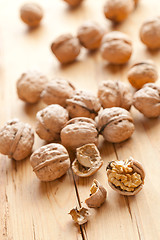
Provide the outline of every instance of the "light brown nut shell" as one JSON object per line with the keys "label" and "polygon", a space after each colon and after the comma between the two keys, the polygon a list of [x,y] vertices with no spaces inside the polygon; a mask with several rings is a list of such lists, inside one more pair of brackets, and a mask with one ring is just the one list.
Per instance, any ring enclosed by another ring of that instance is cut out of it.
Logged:
{"label": "light brown nut shell", "polygon": [[111,108],[107,108],[102,111],[99,115],[98,118],[98,122],[97,122],[99,133],[101,133],[105,139],[106,140],[110,142],[116,143],[124,141],[133,135],[134,129],[133,119],[130,113],[125,109],[118,107],[113,107]]}
{"label": "light brown nut shell", "polygon": [[69,63],[74,61],[79,54],[80,52],[80,44],[78,38],[74,37],[70,34],[63,34],[56,38],[51,45],[51,49],[53,53],[59,61],[63,64]]}
{"label": "light brown nut shell", "polygon": [[29,26],[30,27],[37,27],[40,23],[41,19],[42,21],[43,15],[43,10],[40,5],[39,5],[35,3],[27,3],[23,5],[20,10],[20,16],[23,22]]}
{"label": "light brown nut shell", "polygon": [[134,94],[133,99],[133,103],[134,107],[146,116],[146,117],[151,118],[157,117],[160,116],[160,87],[156,85],[153,83],[149,83],[147,84],[146,84],[139,90]]}
{"label": "light brown nut shell", "polygon": [[81,4],[83,0],[63,0],[70,5],[72,7],[76,7]]}
{"label": "light brown nut shell", "polygon": [[78,207],[74,208],[68,213],[72,216],[73,221],[78,224],[81,225],[87,222],[90,215],[90,214],[87,208],[82,207],[78,209],[76,208]]}
{"label": "light brown nut shell", "polygon": [[98,97],[103,108],[118,107],[124,108],[127,110],[129,110],[132,104],[132,94],[128,86],[124,83],[119,81],[107,80],[105,81],[104,81],[99,85],[98,92]]}
{"label": "light brown nut shell", "polygon": [[67,110],[65,109],[61,106],[57,104],[54,104],[50,105],[38,112],[36,116],[37,121],[36,124],[36,132],[39,136],[41,138],[49,142],[52,141],[56,141],[60,139],[60,132],[68,120],[69,118]]}
{"label": "light brown nut shell", "polygon": [[14,119],[7,122],[6,123],[0,130],[0,153],[7,155],[11,158],[15,159],[16,160],[20,160],[24,159],[30,155],[32,151],[32,149],[34,142],[34,133],[30,125],[29,124],[20,122],[18,119]]}
{"label": "light brown nut shell", "polygon": [[67,109],[71,118],[80,117],[86,117],[94,119],[98,113],[99,109],[100,111],[101,106],[99,102],[99,99],[91,93],[86,91],[81,91],[76,91],[75,92],[71,98],[66,100],[67,105]]}
{"label": "light brown nut shell", "polygon": [[147,83],[151,83],[155,82],[158,78],[158,73],[155,64],[150,60],[146,61],[140,62],[137,63],[132,66],[131,67],[128,72],[128,79],[132,86],[138,89],[142,88],[143,85]]}
{"label": "light brown nut shell", "polygon": [[102,40],[101,48],[100,49],[102,57],[109,62],[113,64],[123,64],[127,62],[130,58],[132,53],[132,44],[130,38],[125,34],[121,32],[117,31],[112,31],[112,32],[105,34]]}
{"label": "light brown nut shell", "polygon": [[30,162],[33,168],[33,170],[36,174],[38,178],[42,181],[52,181],[59,178],[65,174],[69,168],[70,166],[70,159],[67,151],[63,145],[56,143],[52,143],[41,147],[38,149],[31,155]]}

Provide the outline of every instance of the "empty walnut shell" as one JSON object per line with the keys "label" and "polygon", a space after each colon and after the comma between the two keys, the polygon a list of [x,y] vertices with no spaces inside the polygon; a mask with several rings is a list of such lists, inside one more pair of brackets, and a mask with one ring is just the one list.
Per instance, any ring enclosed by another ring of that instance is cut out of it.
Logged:
{"label": "empty walnut shell", "polygon": [[70,166],[70,159],[67,151],[63,145],[56,143],[52,143],[41,147],[34,152],[31,156],[30,161],[33,168],[33,170],[37,176],[41,181],[52,181],[59,178],[65,174],[69,168]]}
{"label": "empty walnut shell", "polygon": [[112,32],[105,34],[102,40],[101,49],[101,54],[104,59],[113,64],[123,64],[127,62],[130,58],[132,53],[132,44],[130,38],[125,34],[121,32],[117,31],[112,31]]}
{"label": "empty walnut shell", "polygon": [[96,128],[96,124],[95,121],[89,118],[80,117],[78,118],[74,118],[68,121],[63,129],[62,128],[61,135],[61,140],[63,145],[67,148],[71,150],[74,150],[79,147],[85,144],[90,143],[98,144],[98,132]]}
{"label": "empty walnut shell", "polygon": [[81,2],[84,0],[63,0],[67,3],[72,7],[76,7],[81,4]]}
{"label": "empty walnut shell", "polygon": [[148,60],[148,61],[139,62],[133,65],[128,72],[128,79],[132,86],[138,89],[140,89],[143,85],[147,83],[151,83],[155,82],[158,78],[158,73],[156,67],[152,61]]}
{"label": "empty walnut shell", "polygon": [[34,133],[30,125],[29,124],[20,122],[18,119],[14,119],[7,122],[6,123],[0,130],[0,153],[4,154],[5,155],[9,155],[7,156],[16,160],[20,160],[24,159],[30,155],[32,151],[32,147],[34,143]]}
{"label": "empty walnut shell", "polygon": [[156,85],[153,83],[149,83],[147,84],[146,84],[139,90],[135,93],[133,99],[133,103],[134,107],[146,116],[146,117],[151,118],[157,117],[160,116],[160,87]]}
{"label": "empty walnut shell", "polygon": [[51,49],[53,53],[59,61],[63,64],[69,63],[74,61],[79,54],[80,52],[80,44],[78,38],[74,37],[70,34],[63,34],[54,40],[51,46]]}
{"label": "empty walnut shell", "polygon": [[72,217],[73,221],[78,224],[81,225],[87,222],[90,215],[90,214],[87,208],[82,207],[78,209],[77,207],[73,208],[69,213]]}
{"label": "empty walnut shell", "polygon": [[99,110],[100,110],[101,106],[99,102],[99,99],[91,93],[86,91],[75,91],[74,95],[69,99],[66,100],[67,104],[67,109],[71,118],[78,117],[86,117],[94,119],[97,115]]}
{"label": "empty walnut shell", "polygon": [[137,194],[142,188],[144,184],[145,173],[143,167],[141,163],[137,161],[130,157],[129,159],[125,160],[118,160],[110,162],[107,167],[107,173],[109,186],[114,190],[123,195],[125,195],[129,196]]}
{"label": "empty walnut shell", "polygon": [[122,108],[118,107],[113,107],[111,108],[107,108],[105,109],[99,114],[98,119],[98,124],[97,122],[99,133],[102,134],[105,139],[106,140],[110,142],[116,143],[124,141],[133,135],[134,129],[133,119],[130,113],[126,110]]}
{"label": "empty walnut shell", "polygon": [[132,104],[132,94],[129,88],[125,83],[119,81],[105,80],[107,81],[103,81],[99,86],[98,91],[98,96],[101,104],[103,108],[118,107],[124,108],[128,110],[129,110]]}
{"label": "empty walnut shell", "polygon": [[51,105],[50,105],[38,112],[36,116],[37,120],[36,125],[36,132],[39,136],[41,138],[49,142],[52,141],[56,141],[60,139],[60,132],[63,127],[68,120],[69,119],[67,110],[65,109],[61,106],[57,104],[53,104]]}

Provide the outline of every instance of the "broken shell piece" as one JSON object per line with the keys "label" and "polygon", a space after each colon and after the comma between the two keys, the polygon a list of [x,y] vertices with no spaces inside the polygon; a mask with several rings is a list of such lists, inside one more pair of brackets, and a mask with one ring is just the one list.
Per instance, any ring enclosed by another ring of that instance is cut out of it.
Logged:
{"label": "broken shell piece", "polygon": [[90,214],[87,208],[82,207],[79,209],[77,209],[77,207],[73,208],[69,213],[71,215],[74,222],[79,224],[80,225],[81,225],[87,222],[88,220],[88,218]]}
{"label": "broken shell piece", "polygon": [[96,208],[101,206],[104,202],[106,200],[107,192],[105,188],[95,179],[94,178],[93,183],[90,189],[90,197],[89,197],[85,200],[85,204],[86,203],[88,207],[92,208]]}
{"label": "broken shell piece", "polygon": [[124,160],[120,160],[112,161],[108,164],[107,169],[108,182],[111,188],[119,193],[123,195],[134,195],[138,193],[142,188],[144,184],[145,173],[143,167],[140,162],[136,161],[131,157],[128,159]]}

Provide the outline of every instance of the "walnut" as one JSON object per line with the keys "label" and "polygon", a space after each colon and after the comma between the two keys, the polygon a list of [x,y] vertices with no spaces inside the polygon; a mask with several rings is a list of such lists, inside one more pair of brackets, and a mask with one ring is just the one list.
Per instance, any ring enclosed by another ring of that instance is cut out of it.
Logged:
{"label": "walnut", "polygon": [[20,10],[20,16],[22,20],[22,21],[30,27],[37,27],[40,23],[43,17],[43,10],[40,5],[39,5],[35,3],[27,3],[23,5]]}
{"label": "walnut", "polygon": [[96,124],[95,121],[89,118],[81,117],[77,118],[74,118],[68,121],[63,129],[62,128],[61,135],[61,140],[63,145],[69,149],[74,151],[77,148],[85,144],[90,143],[98,144],[98,132],[96,128]]}
{"label": "walnut", "polygon": [[53,104],[51,105],[50,105],[38,112],[36,116],[37,120],[36,127],[36,132],[39,136],[41,138],[49,142],[52,141],[56,141],[60,139],[60,132],[63,127],[68,120],[68,113],[66,109],[65,109],[61,106],[57,104]]}
{"label": "walnut", "polygon": [[143,85],[147,83],[154,82],[158,79],[158,73],[156,67],[152,61],[148,60],[148,61],[139,62],[133,65],[128,72],[128,79],[132,86],[138,89],[140,89]]}
{"label": "walnut", "polygon": [[93,183],[90,190],[90,196],[85,200],[85,204],[86,203],[88,207],[92,208],[96,208],[101,206],[105,201],[106,200],[107,192],[105,188],[95,179],[94,178]]}
{"label": "walnut", "polygon": [[59,61],[63,64],[69,63],[74,61],[79,54],[80,52],[80,44],[78,38],[74,37],[70,34],[64,34],[55,39],[51,45],[51,49],[53,53]]}
{"label": "walnut", "polygon": [[97,126],[98,124],[99,133],[102,134],[105,139],[106,140],[110,142],[116,143],[121,142],[129,138],[133,134],[134,130],[133,118],[132,117],[130,113],[126,110],[122,108],[118,107],[114,107],[110,108],[107,108],[102,111],[99,115],[98,117],[98,121]]}
{"label": "walnut", "polygon": [[156,85],[153,83],[149,83],[147,84],[146,84],[139,90],[135,93],[133,99],[133,103],[134,107],[146,116],[146,117],[151,118],[157,117],[160,116],[160,87]]}
{"label": "walnut", "polygon": [[119,160],[113,161],[108,164],[107,169],[108,182],[111,188],[119,193],[123,195],[134,195],[138,193],[142,188],[144,183],[145,173],[143,167],[140,162],[136,161],[131,156],[129,159],[123,160]]}
{"label": "walnut", "polygon": [[30,71],[23,73],[17,82],[17,93],[19,98],[24,101],[28,103],[35,103],[39,101],[40,99],[40,95],[45,86],[48,81],[47,77],[41,73],[37,71]]}
{"label": "walnut", "polygon": [[89,50],[93,50],[99,48],[101,43],[101,42],[104,32],[100,26],[96,23],[91,21],[87,21],[78,29],[78,33],[77,35],[80,42],[82,46],[83,46]]}
{"label": "walnut", "polygon": [[159,32],[160,26],[160,16],[153,18],[144,22],[141,27],[140,30],[140,38],[143,43],[149,48],[151,49],[155,49],[160,48],[160,30]]}
{"label": "walnut", "polygon": [[100,156],[100,154],[96,146],[92,143],[93,144],[86,144],[76,149],[76,158],[73,162],[72,165],[72,169],[75,175],[79,176],[80,177],[88,177],[92,175],[98,171],[103,164],[103,162]]}
{"label": "walnut", "polygon": [[41,97],[44,102],[49,105],[52,104],[58,104],[64,107],[66,107],[66,99],[71,98],[75,90],[75,87],[68,81],[64,79],[60,78],[56,78],[51,81],[47,83],[44,89],[41,94]]}
{"label": "walnut", "polygon": [[121,107],[126,109],[129,110],[132,104],[132,94],[128,86],[124,83],[119,81],[105,80],[107,81],[103,81],[99,86],[98,91],[98,96],[101,104],[103,108],[117,107]]}
{"label": "walnut", "polygon": [[81,225],[87,222],[90,215],[90,214],[87,208],[82,207],[78,209],[77,207],[73,208],[69,213],[72,217],[73,221],[78,224]]}
{"label": "walnut", "polygon": [[63,145],[56,143],[51,143],[41,147],[38,149],[31,155],[30,162],[33,168],[33,170],[37,176],[41,181],[52,181],[59,178],[65,174],[69,168],[70,166],[70,159],[67,151]]}
{"label": "walnut", "polygon": [[34,133],[30,125],[26,123],[21,122],[17,119],[14,119],[7,122],[6,123],[0,130],[0,153],[7,155],[11,158],[12,158],[16,160],[20,160],[24,159],[30,155],[32,151],[32,147],[34,143]]}
{"label": "walnut", "polygon": [[72,7],[76,7],[81,4],[83,0],[63,0],[70,5]]}
{"label": "walnut", "polygon": [[117,31],[112,31],[112,32],[105,34],[102,40],[101,49],[101,54],[104,59],[113,64],[123,64],[127,62],[130,58],[132,53],[132,44],[130,38],[125,34],[121,32]]}
{"label": "walnut", "polygon": [[132,0],[107,0],[107,1],[104,7],[104,11],[105,17],[115,22],[120,22],[124,21],[133,10],[134,8],[134,1]]}
{"label": "walnut", "polygon": [[98,113],[99,109],[100,111],[101,106],[99,102],[99,99],[91,93],[86,91],[75,91],[74,95],[69,99],[66,100],[67,105],[67,109],[71,118],[78,117],[86,117],[94,119]]}

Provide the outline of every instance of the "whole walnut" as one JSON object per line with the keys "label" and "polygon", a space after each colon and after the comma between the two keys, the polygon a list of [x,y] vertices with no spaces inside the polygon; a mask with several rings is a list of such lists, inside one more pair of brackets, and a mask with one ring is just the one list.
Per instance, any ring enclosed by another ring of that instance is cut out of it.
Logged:
{"label": "whole walnut", "polygon": [[20,16],[22,20],[22,21],[30,27],[37,27],[40,23],[43,17],[43,10],[40,5],[39,5],[35,3],[27,3],[23,5],[20,10]]}
{"label": "whole walnut", "polygon": [[67,148],[74,151],[76,148],[80,147],[85,144],[90,143],[98,144],[98,132],[96,128],[96,124],[95,121],[89,118],[81,117],[76,117],[78,118],[74,118],[68,121],[63,129],[62,128],[61,135],[61,139],[62,145],[63,145]]}
{"label": "whole walnut", "polygon": [[72,7],[76,7],[76,6],[80,5],[83,0],[63,0],[66,2]]}
{"label": "whole walnut", "polygon": [[151,49],[155,49],[160,48],[160,30],[159,32],[160,26],[160,16],[153,18],[144,22],[141,27],[140,30],[140,38],[143,43],[149,48]]}
{"label": "whole walnut", "polygon": [[98,119],[97,125],[98,127],[99,133],[102,134],[106,141],[107,140],[109,142],[118,143],[124,141],[133,135],[134,129],[133,119],[130,113],[125,109],[118,107],[113,107],[111,108],[107,108],[105,109],[99,114]]}
{"label": "whole walnut", "polygon": [[7,122],[6,123],[0,130],[0,153],[4,154],[5,155],[9,155],[7,156],[16,160],[20,160],[24,159],[30,155],[32,151],[32,147],[34,143],[34,133],[30,125],[26,123],[21,122],[17,119],[14,119]]}
{"label": "whole walnut", "polygon": [[147,83],[151,83],[155,82],[158,78],[158,73],[156,67],[152,61],[148,60],[148,61],[139,62],[133,65],[128,72],[128,79],[132,86],[138,89],[140,89],[143,85]]}
{"label": "whole walnut", "polygon": [[84,23],[83,24],[78,30],[78,31],[77,35],[80,42],[82,46],[83,46],[89,50],[93,50],[99,48],[101,44],[101,42],[104,32],[100,26],[96,23],[91,21],[88,21]]}
{"label": "whole walnut", "polygon": [[129,110],[132,104],[132,94],[128,86],[124,83],[119,81],[107,80],[105,81],[104,81],[99,85],[98,92],[98,96],[101,104],[103,108],[120,107]]}
{"label": "whole walnut", "polygon": [[51,105],[50,105],[38,112],[36,116],[37,121],[36,124],[36,132],[39,136],[40,138],[45,140],[49,142],[52,141],[56,141],[60,139],[60,132],[68,120],[68,113],[66,109],[65,109],[61,106],[57,104],[53,104]]}
{"label": "whole walnut", "polygon": [[40,72],[36,71],[30,71],[23,73],[17,82],[17,93],[19,98],[24,101],[28,103],[35,103],[39,101],[40,99],[40,95],[45,86],[48,81],[47,77]]}
{"label": "whole walnut", "polygon": [[65,174],[69,168],[70,166],[70,159],[67,151],[63,145],[56,143],[52,143],[41,147],[38,149],[31,155],[30,162],[33,168],[33,170],[37,176],[41,181],[52,181],[59,178]]}
{"label": "whole walnut", "polygon": [[134,8],[134,1],[132,0],[107,0],[107,1],[104,7],[104,11],[105,17],[115,22],[120,22],[124,21],[133,10]]}
{"label": "whole walnut", "polygon": [[53,53],[59,61],[63,64],[69,63],[74,61],[79,54],[80,52],[80,44],[78,38],[74,37],[70,34],[64,34],[55,39],[51,45],[51,49]]}
{"label": "whole walnut", "polygon": [[51,81],[48,82],[45,87],[41,94],[41,97],[44,102],[49,105],[52,104],[58,104],[64,107],[66,106],[66,100],[69,98],[71,98],[75,90],[75,87],[68,81],[64,79],[60,78],[56,78]]}
{"label": "whole walnut", "polygon": [[125,34],[121,32],[117,31],[112,31],[112,32],[105,34],[102,40],[101,49],[101,54],[104,59],[113,64],[123,64],[127,62],[130,58],[132,53],[132,44],[130,38]]}
{"label": "whole walnut", "polygon": [[86,91],[81,91],[75,91],[74,95],[69,99],[66,100],[67,105],[67,109],[71,118],[78,117],[88,117],[93,119],[97,116],[99,109],[100,111],[101,106],[99,102],[99,99],[91,93]]}
{"label": "whole walnut", "polygon": [[146,117],[151,118],[157,117],[160,116],[160,87],[156,85],[153,83],[147,83],[139,90],[134,94],[133,99],[133,103],[134,107],[146,116]]}

